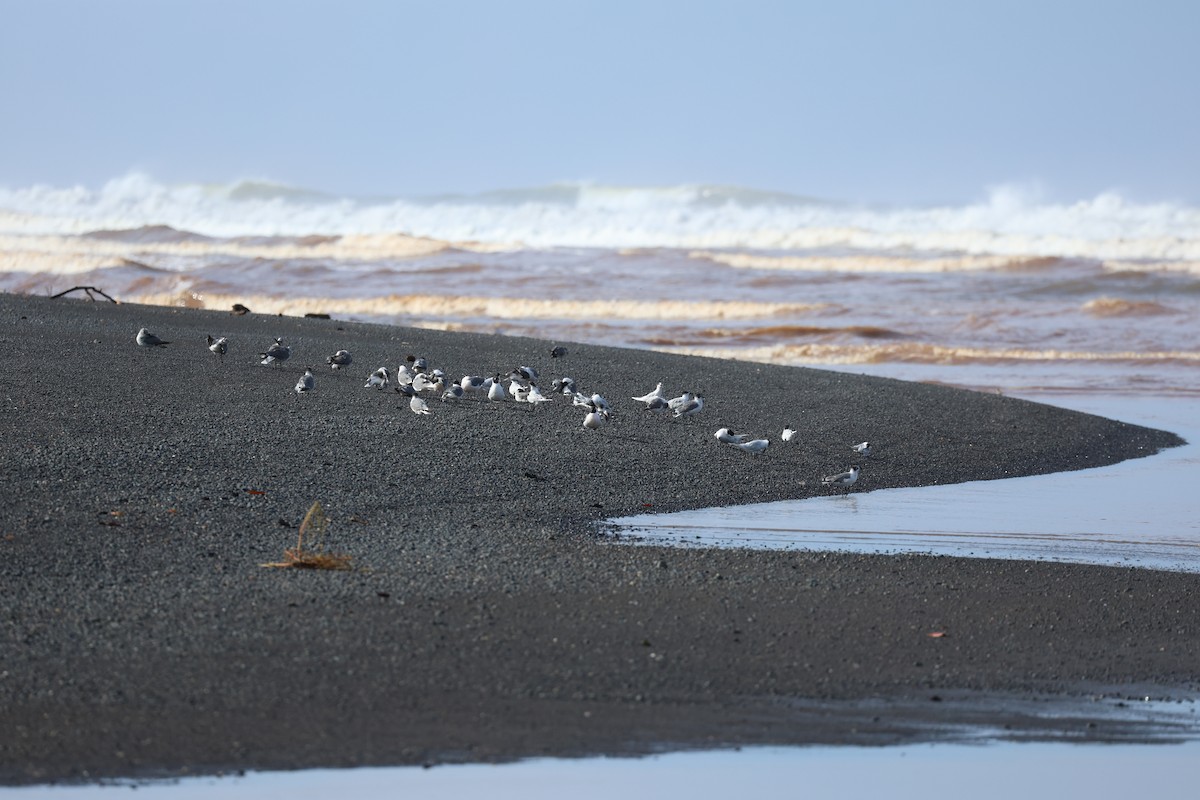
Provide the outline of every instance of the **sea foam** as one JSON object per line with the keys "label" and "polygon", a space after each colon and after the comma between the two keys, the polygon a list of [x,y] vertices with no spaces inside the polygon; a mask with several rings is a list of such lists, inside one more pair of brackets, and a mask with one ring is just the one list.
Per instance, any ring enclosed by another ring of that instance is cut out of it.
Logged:
{"label": "sea foam", "polygon": [[694,185],[657,188],[572,184],[480,194],[416,198],[350,198],[259,181],[212,184],[167,185],[137,173],[108,182],[102,188],[37,186],[0,189],[0,234],[76,234],[98,229],[134,229],[155,224],[215,237],[405,234],[452,242],[480,242],[513,247],[663,247],[697,249],[794,250],[833,248],[1026,257],[1075,257],[1120,260],[1200,261],[1200,209],[1171,203],[1138,204],[1111,192],[1073,203],[1047,203],[1005,186],[991,191],[985,200],[960,206],[885,208],[820,201],[797,196],[738,188]]}

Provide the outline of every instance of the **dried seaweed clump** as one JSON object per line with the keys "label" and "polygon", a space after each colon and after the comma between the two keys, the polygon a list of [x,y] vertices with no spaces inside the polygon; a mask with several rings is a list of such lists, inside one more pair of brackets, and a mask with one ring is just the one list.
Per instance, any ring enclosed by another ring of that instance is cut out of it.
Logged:
{"label": "dried seaweed clump", "polygon": [[262,567],[337,570],[350,570],[351,556],[326,552],[324,542],[324,536],[328,521],[320,502],[314,502],[300,525],[296,547],[284,551],[285,561],[266,563]]}

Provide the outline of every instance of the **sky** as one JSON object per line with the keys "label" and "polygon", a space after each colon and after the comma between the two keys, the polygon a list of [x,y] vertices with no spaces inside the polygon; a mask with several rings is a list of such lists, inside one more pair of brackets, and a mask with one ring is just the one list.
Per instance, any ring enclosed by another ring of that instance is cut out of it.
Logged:
{"label": "sky", "polygon": [[551,2],[307,0],[0,0],[0,187],[98,185],[137,170],[164,182],[220,183],[250,177],[343,194],[401,196],[475,192],[579,181],[619,185],[723,184],[857,202],[932,204],[975,201],[999,184],[1025,186],[1053,201],[1072,201],[1115,190],[1134,201],[1200,203],[1200,67],[1200,3],[1189,0],[954,2],[937,0],[820,2],[561,0]]}

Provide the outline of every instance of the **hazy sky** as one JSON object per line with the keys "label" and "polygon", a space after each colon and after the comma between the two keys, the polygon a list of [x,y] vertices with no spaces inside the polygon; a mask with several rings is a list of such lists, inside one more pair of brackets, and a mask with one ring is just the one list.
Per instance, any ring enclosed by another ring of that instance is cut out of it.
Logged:
{"label": "hazy sky", "polygon": [[0,186],[99,184],[137,169],[164,181],[222,182],[250,176],[354,195],[468,192],[569,181],[646,185],[721,183],[851,200],[910,203],[960,202],[980,198],[990,186],[1012,182],[1043,185],[1048,199],[1073,200],[1115,188],[1133,200],[1200,201],[1200,2],[1193,0],[943,2],[551,1],[182,0],[0,0]]}

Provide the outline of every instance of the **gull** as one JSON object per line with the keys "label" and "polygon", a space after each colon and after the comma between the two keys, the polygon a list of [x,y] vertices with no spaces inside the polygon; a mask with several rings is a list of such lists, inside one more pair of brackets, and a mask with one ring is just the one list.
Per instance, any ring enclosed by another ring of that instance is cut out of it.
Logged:
{"label": "gull", "polygon": [[510,378],[520,378],[530,382],[536,382],[538,378],[538,374],[535,369],[527,366],[518,366],[509,375]]}
{"label": "gull", "polygon": [[304,375],[298,381],[295,386],[295,393],[300,394],[314,389],[315,385],[315,379],[311,368],[306,368]]}
{"label": "gull", "polygon": [[410,400],[410,410],[419,415],[427,415],[431,414],[426,401],[419,397],[414,395]]}
{"label": "gull", "polygon": [[282,339],[277,337],[272,345],[264,352],[258,355],[263,358],[259,365],[267,366],[273,364],[280,365],[290,357],[291,351],[290,347],[282,345]]}
{"label": "gull", "polygon": [[414,374],[406,364],[400,364],[396,371],[396,380],[398,384],[409,386],[414,380]]}
{"label": "gull", "polygon": [[488,391],[488,399],[494,401],[504,401],[507,396],[506,392],[502,383],[499,379],[499,375],[496,375]]}
{"label": "gull", "polygon": [[576,391],[576,384],[573,378],[564,376],[556,379],[552,382],[551,387],[552,391],[561,393],[565,395],[573,395]]}
{"label": "gull", "polygon": [[427,369],[428,363],[426,358],[416,356],[411,354],[406,357],[406,362],[412,365],[412,369],[415,371],[423,371]]}
{"label": "gull", "polygon": [[732,445],[748,453],[757,454],[766,450],[769,444],[769,440],[765,439],[757,439],[744,442],[731,442]]}
{"label": "gull", "polygon": [[[427,388],[428,392],[440,394],[446,390],[446,384],[443,376],[436,376],[435,379]],[[461,391],[461,387],[454,387],[457,388]]]}
{"label": "gull", "polygon": [[528,388],[526,402],[534,405],[535,406],[541,403],[550,402],[551,398],[545,396],[540,391],[536,385],[532,385]]}
{"label": "gull", "polygon": [[419,372],[412,376],[412,386],[415,391],[420,392],[430,389],[434,384],[434,382],[430,380],[426,374],[422,372]]}
{"label": "gull", "polygon": [[850,486],[854,484],[858,478],[860,470],[859,466],[852,466],[849,471],[830,476],[822,477],[822,484],[826,485],[841,486]]}
{"label": "gull", "polygon": [[646,403],[646,411],[659,412],[670,410],[669,402],[663,398],[654,398]]}
{"label": "gull", "polygon": [[464,395],[464,390],[460,385],[452,384],[441,394],[441,400],[444,402],[448,400],[460,400]]}
{"label": "gull", "polygon": [[580,407],[593,407],[593,402],[591,397],[580,392],[574,392],[572,396],[573,400],[572,401],[573,406]]}
{"label": "gull", "polygon": [[676,408],[674,416],[678,418],[690,416],[699,412],[703,407],[703,398],[695,395],[691,401]]}
{"label": "gull", "polygon": [[784,428],[781,435],[782,442],[791,442],[798,436],[798,432],[789,426]]}
{"label": "gull", "polygon": [[223,357],[227,352],[228,347],[227,342],[227,337],[214,338],[213,336],[207,334],[207,341],[208,349],[213,353],[219,356]]}
{"label": "gull", "polygon": [[516,402],[522,403],[527,401],[530,388],[523,385],[512,379],[508,387],[508,391],[512,396]]}
{"label": "gull", "polygon": [[568,351],[566,347],[562,346],[555,346],[549,351],[551,358],[557,358],[562,357],[566,355]]}
{"label": "gull", "polygon": [[597,430],[605,424],[606,416],[603,412],[597,409],[593,408],[593,410],[586,415],[583,421],[583,428],[591,430]]}
{"label": "gull", "polygon": [[690,403],[695,399],[695,395],[691,391],[686,391],[678,397],[670,399],[668,402],[669,408],[674,411],[678,411],[678,409]]}
{"label": "gull", "polygon": [[741,444],[746,442],[748,438],[748,434],[738,434],[728,428],[721,428],[714,434],[717,439],[722,442],[732,444]]}
{"label": "gull", "polygon": [[327,362],[333,370],[340,370],[341,367],[350,365],[354,359],[348,350],[341,349],[331,356],[327,358]]}
{"label": "gull", "polygon": [[603,411],[607,415],[609,409],[609,405],[604,397],[597,393],[593,393],[590,398],[591,403],[599,410]]}
{"label": "gull", "polygon": [[854,451],[862,456],[869,456],[871,453],[871,446],[868,441],[864,441],[851,447]]}
{"label": "gull", "polygon": [[159,347],[164,347],[171,342],[161,340],[159,337],[149,332],[147,328],[143,327],[139,331],[136,337],[136,341],[139,346],[148,348]]}
{"label": "gull", "polygon": [[395,392],[402,394],[403,396],[411,398],[415,396],[416,394],[410,385],[399,384],[393,388]]}
{"label": "gull", "polygon": [[648,404],[657,399],[666,399],[665,394],[663,391],[663,385],[660,381],[653,391],[640,397],[636,397],[630,398],[636,401],[643,402]]}
{"label": "gull", "polygon": [[489,387],[491,383],[491,379],[486,379],[481,376],[473,376],[469,375],[462,378],[459,385],[464,392],[473,392],[481,389],[485,389]]}
{"label": "gull", "polygon": [[364,388],[374,388],[381,390],[390,385],[390,373],[387,367],[381,367],[369,375],[366,383],[364,384]]}

